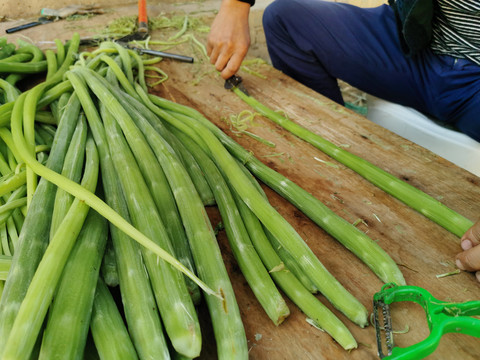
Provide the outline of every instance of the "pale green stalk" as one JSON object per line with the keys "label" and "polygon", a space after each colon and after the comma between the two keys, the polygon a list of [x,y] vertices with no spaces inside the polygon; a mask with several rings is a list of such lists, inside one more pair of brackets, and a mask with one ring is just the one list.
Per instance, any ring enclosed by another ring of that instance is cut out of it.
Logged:
{"label": "pale green stalk", "polygon": [[227,175],[229,181],[244,201],[270,232],[276,236],[284,247],[297,259],[304,272],[311,276],[311,280],[328,300],[354,322],[363,327],[368,324],[366,308],[331,275],[295,230],[269,203],[266,199],[261,196],[233,158],[213,133],[200,123],[184,116],[180,121],[153,104],[144,93],[142,97],[149,107],[166,121],[176,127],[180,127],[179,122],[186,121],[181,127],[186,130],[188,135],[194,138],[198,136],[202,138],[206,145],[209,153],[223,173]]}
{"label": "pale green stalk", "polygon": [[286,118],[279,113],[272,110],[254,98],[245,94],[237,88],[233,90],[240,98],[260,113],[292,133],[316,147],[334,159],[345,165],[353,170],[376,186],[398,199],[454,234],[461,237],[473,224],[473,222],[444,205],[436,199],[385,171],[369,162],[337,146],[318,135]]}
{"label": "pale green stalk", "polygon": [[[201,346],[201,339],[200,328],[192,300],[188,292],[183,276],[170,265],[146,249],[143,256],[164,325],[173,347],[179,352],[188,356],[195,357],[200,354]],[[133,224],[151,238],[156,240],[158,244],[170,254],[174,254],[171,243],[154,202],[137,164],[136,159],[129,149],[125,138],[116,122],[120,116],[117,112],[114,117],[107,110],[102,112],[102,118],[109,136],[107,140],[115,167],[118,175],[123,174],[119,177]],[[97,89],[92,88],[94,92],[98,94]],[[109,105],[104,102],[102,104]]]}
{"label": "pale green stalk", "polygon": [[[2,179],[1,177],[0,182],[4,182],[3,177],[4,177],[11,174],[12,172],[12,168],[11,170],[2,152],[0,152],[0,174],[2,175]],[[2,140],[0,143],[2,147],[6,147],[6,145]]]}
{"label": "pale green stalk", "polygon": [[[195,268],[191,252],[185,232],[172,191],[163,171],[161,168],[154,172],[155,166],[159,166],[158,161],[155,159],[142,156],[139,165],[144,166],[142,170],[147,180],[149,180],[149,187],[155,202],[171,239],[175,239],[172,242],[176,256],[185,266],[195,273]],[[120,90],[110,87],[116,98],[136,123],[147,118],[150,122],[154,121],[158,123],[158,118],[153,114],[141,103]],[[188,288],[194,302],[197,303],[201,301],[201,295],[198,286],[188,278],[186,278]],[[156,188],[151,185],[158,183]],[[133,136],[138,139],[138,136]]]}
{"label": "pale green stalk", "polygon": [[63,43],[58,39],[55,39],[54,41],[56,45],[57,51],[57,55],[56,53],[57,58],[57,62],[58,64],[62,64],[64,62],[65,58],[65,47]]}
{"label": "pale green stalk", "polygon": [[130,360],[135,360],[138,358],[136,352],[124,323],[113,298],[106,285],[99,279],[95,295],[95,299],[93,304],[92,317],[90,326],[95,345],[101,360],[111,360],[115,359]]}
{"label": "pale green stalk", "polygon": [[18,245],[18,240],[19,238],[15,223],[12,217],[10,217],[6,222],[8,234],[12,250],[13,253],[15,253],[15,250]]}
{"label": "pale green stalk", "polygon": [[18,199],[14,200],[13,200],[1,206],[0,207],[0,217],[4,216],[5,214],[9,214],[15,209],[22,206],[26,205],[27,200],[26,197]]}
{"label": "pale green stalk", "polygon": [[[53,73],[46,81],[36,86],[28,92],[25,99],[24,108],[23,121],[25,141],[29,152],[33,154],[35,153],[35,116],[37,109],[37,104],[42,94],[49,88],[61,81],[64,74],[73,62],[75,56],[79,46],[80,38],[78,34],[74,34],[70,42],[68,51],[65,60],[59,68]],[[27,200],[29,205],[37,186],[37,176],[31,168],[27,165]],[[56,57],[48,57],[49,61],[56,61]]]}
{"label": "pale green stalk", "polygon": [[107,221],[96,212],[92,210],[88,214],[63,270],[54,298],[49,310],[48,320],[43,336],[39,360],[69,359],[74,360],[83,360],[83,351],[86,344],[95,292],[99,275],[99,270],[108,235]]}
{"label": "pale green stalk", "polygon": [[[66,155],[63,168],[61,174],[66,177],[76,182],[80,181],[82,174],[85,152],[84,150],[87,138],[87,125],[85,119],[80,116]],[[50,230],[50,237],[54,236],[57,229],[62,222],[65,215],[73,202],[73,197],[67,192],[61,189],[57,189],[52,217],[52,222]],[[73,97],[77,109],[80,110],[80,103],[75,94]]]}
{"label": "pale green stalk", "polygon": [[166,139],[175,150],[179,156],[183,164],[194,184],[197,191],[201,198],[204,205],[207,206],[215,205],[215,199],[211,188],[206,179],[206,175],[202,170],[193,156],[185,147],[176,137],[170,137],[172,138]]}
{"label": "pale green stalk", "polygon": [[375,274],[385,283],[394,282],[398,284],[406,284],[403,275],[394,261],[380,246],[365,234],[336,214],[312,195],[290,180],[264,164],[237,143],[195,110],[168,101],[151,95],[150,99],[158,105],[163,106],[190,117],[201,123],[211,130],[230,152],[254,174],[260,180],[288,200],[324,230],[340,242],[370,267]]}
{"label": "pale green stalk", "polygon": [[233,193],[241,215],[249,232],[256,250],[275,281],[282,290],[303,312],[306,316],[314,321],[316,325],[333,337],[345,350],[350,350],[357,347],[357,343],[352,334],[344,324],[306,288],[301,283],[281,260],[270,244],[260,222],[256,217],[235,192]]}
{"label": "pale green stalk", "polygon": [[[37,268],[19,309],[3,351],[2,360],[15,360],[28,359],[33,349],[51,302],[64,267],[72,248],[83,225],[89,210],[89,206],[76,198],[48,246]],[[81,186],[90,191],[95,191],[99,170],[99,163],[98,154],[94,143],[91,138],[87,143],[86,150],[86,164]]]}
{"label": "pale green stalk", "polygon": [[292,273],[302,284],[306,288],[313,294],[318,293],[318,289],[311,280],[304,272],[298,263],[296,259],[292,257],[290,253],[285,249],[283,247],[277,239],[267,230],[264,231],[273,248],[279,257],[285,265]]}
{"label": "pale green stalk", "polygon": [[[12,170],[16,168],[19,162],[20,164],[21,162],[21,155],[18,153],[16,144],[13,139],[11,132],[8,128],[2,127],[4,128],[0,128],[0,136],[3,141],[7,146],[8,148],[7,159],[9,166]],[[19,101],[14,102],[18,104]]]}
{"label": "pale green stalk", "polygon": [[113,44],[118,52],[122,63],[122,68],[128,79],[130,83],[133,83],[134,81],[132,67],[132,60],[127,49],[117,43],[113,43]]}
{"label": "pale green stalk", "polygon": [[222,175],[212,160],[205,154],[201,148],[185,135],[177,133],[176,134],[189,150],[201,166],[210,185],[213,190],[232,251],[237,262],[251,289],[269,317],[275,325],[279,325],[289,316],[290,312],[287,305],[275,286],[253,246],[252,242],[238,210],[237,206],[228,186]]}
{"label": "pale green stalk", "polygon": [[1,224],[0,225],[1,226],[0,231],[1,245],[2,251],[3,253],[8,256],[12,256],[13,252],[10,249],[10,245],[8,237],[7,228],[6,223],[3,223]]}
{"label": "pale green stalk", "polygon": [[4,255],[0,255],[0,279],[1,281],[5,281],[7,277],[8,272],[9,272],[11,266],[12,258],[11,256]]}
{"label": "pale green stalk", "polygon": [[16,174],[13,174],[2,177],[2,180],[0,184],[0,196],[3,196],[8,194],[22,186],[24,186],[26,182],[26,172],[23,170]]}
{"label": "pale green stalk", "polygon": [[102,260],[100,269],[102,277],[107,286],[111,287],[115,287],[119,285],[119,276],[118,272],[116,259],[112,241],[109,240],[106,245],[105,253]]}
{"label": "pale green stalk", "polygon": [[[122,301],[129,330],[132,340],[141,359],[168,359],[169,355],[158,310],[141,254],[141,246],[117,227],[111,224],[110,231],[118,267],[118,271]],[[102,178],[105,197],[108,204],[126,220],[130,221],[128,210],[108,148],[106,133],[96,108],[85,84],[74,74],[70,74],[69,77],[81,102],[99,151]]]}
{"label": "pale green stalk", "polygon": [[57,123],[54,117],[50,112],[44,111],[37,111],[35,118],[36,123],[40,123],[52,125],[57,125]]}
{"label": "pale green stalk", "polygon": [[[182,264],[130,224],[104,202],[92,193],[86,190],[78,184],[62,176],[39,163],[26,150],[26,144],[22,134],[21,125],[21,121],[12,121],[12,129],[14,133],[15,144],[19,144],[19,150],[23,158],[28,165],[33,168],[38,175],[56,185],[66,190],[79,199],[83,201],[100,213],[116,226],[133,238],[142,245],[146,247],[163,259],[167,261],[192,279],[205,291],[209,294],[219,296],[207,286]],[[18,119],[17,115],[14,119]]]}
{"label": "pale green stalk", "polygon": [[52,50],[47,49],[45,52],[45,56],[47,61],[47,70],[46,79],[47,81],[52,78],[52,77],[58,69],[57,62],[57,58],[55,54]]}
{"label": "pale green stalk", "polygon": [[6,102],[12,102],[16,100],[20,94],[20,91],[12,85],[3,79],[0,79],[0,88],[3,90]]}
{"label": "pale green stalk", "polygon": [[174,193],[189,240],[199,276],[211,287],[221,293],[224,299],[222,302],[211,296],[206,297],[217,344],[218,359],[248,359],[248,352],[244,330],[235,296],[224,265],[221,254],[212,229],[209,219],[202,202],[187,173],[170,147],[161,137],[155,136],[154,130],[143,122],[142,126],[144,135],[148,137],[150,144],[159,158],[170,182],[175,190]]}
{"label": "pale green stalk", "polygon": [[[41,179],[20,233],[19,244],[12,260],[12,268],[8,276],[0,304],[0,353],[4,347],[21,303],[27,291],[28,287],[48,242],[52,210],[56,188],[53,184],[45,179]],[[66,150],[75,127],[75,119],[67,116],[60,122],[55,139],[47,164],[55,174],[61,170]],[[23,106],[25,95],[23,94],[16,100],[12,118],[13,122],[21,126],[22,120]],[[13,132],[21,140],[14,142],[19,145],[23,138],[18,133],[18,129]],[[33,157],[32,161],[36,161]]]}
{"label": "pale green stalk", "polygon": [[[0,218],[0,223],[3,223],[7,221],[11,218],[14,222],[16,226],[20,229],[23,224],[22,216],[19,209],[17,208],[3,214]],[[5,204],[6,205],[15,200],[21,199],[25,197],[26,193],[26,188],[23,184],[22,186],[18,188],[9,195],[11,196],[4,196]]]}

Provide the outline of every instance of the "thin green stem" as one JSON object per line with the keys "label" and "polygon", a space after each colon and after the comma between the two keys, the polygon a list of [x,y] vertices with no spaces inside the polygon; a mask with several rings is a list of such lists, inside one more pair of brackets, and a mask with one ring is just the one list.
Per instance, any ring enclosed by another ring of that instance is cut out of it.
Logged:
{"label": "thin green stem", "polygon": [[149,96],[156,104],[176,111],[192,118],[209,128],[237,159],[242,163],[258,178],[293,204],[318,225],[340,242],[357,256],[372,269],[376,275],[386,283],[393,282],[400,284],[405,284],[404,278],[398,267],[388,254],[375,242],[365,234],[336,214],[312,195],[287,178],[265,165],[223,132],[194,109],[185,107],[154,96]]}
{"label": "thin green stem", "polygon": [[[332,303],[336,307],[346,315],[354,322],[363,327],[368,324],[366,308],[331,275],[295,230],[269,203],[266,199],[261,196],[232,157],[214,134],[207,129],[203,124],[187,118],[182,118],[185,122],[183,128],[187,125],[187,134],[193,138],[201,137],[207,147],[209,153],[223,173],[228,175],[229,181],[245,202],[271,233],[275,235],[284,247],[298,260],[300,265],[319,289]],[[161,116],[165,111],[161,110],[150,101],[145,93],[142,97],[152,111],[156,112]],[[165,118],[172,126],[177,127],[180,121],[176,120],[171,122]]]}
{"label": "thin green stem", "polygon": [[406,204],[454,234],[461,237],[473,224],[473,222],[447,207],[431,196],[405,182],[367,161],[337,146],[318,135],[299,125],[267,107],[254,98],[245,94],[236,87],[234,93],[258,112],[297,136],[311,144],[336,160],[350,168],[378,187]]}

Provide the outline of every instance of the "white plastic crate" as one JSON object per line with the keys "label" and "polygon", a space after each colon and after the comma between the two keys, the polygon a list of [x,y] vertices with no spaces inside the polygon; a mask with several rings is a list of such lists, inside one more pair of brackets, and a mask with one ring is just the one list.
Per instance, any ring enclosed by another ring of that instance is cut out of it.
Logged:
{"label": "white plastic crate", "polygon": [[367,118],[387,129],[427,149],[478,176],[480,176],[480,143],[466,135],[457,131],[441,126],[423,114],[411,108],[392,103],[372,96],[367,96],[367,101],[368,107]]}

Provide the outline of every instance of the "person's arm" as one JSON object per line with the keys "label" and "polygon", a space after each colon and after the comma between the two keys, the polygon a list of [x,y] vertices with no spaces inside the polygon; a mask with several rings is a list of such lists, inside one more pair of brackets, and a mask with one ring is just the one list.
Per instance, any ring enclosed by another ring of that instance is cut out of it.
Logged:
{"label": "person's arm", "polygon": [[480,282],[480,219],[462,236],[461,240],[461,245],[463,252],[459,253],[456,258],[456,264],[459,269],[474,272],[476,272],[476,276],[478,281]]}
{"label": "person's arm", "polygon": [[226,0],[222,0],[220,9],[212,24],[207,44],[207,52],[210,58],[210,62],[215,65],[216,69],[221,72],[221,76],[225,79],[227,79],[236,73],[240,67],[241,63],[246,55],[250,44],[250,35],[248,18],[252,1]]}

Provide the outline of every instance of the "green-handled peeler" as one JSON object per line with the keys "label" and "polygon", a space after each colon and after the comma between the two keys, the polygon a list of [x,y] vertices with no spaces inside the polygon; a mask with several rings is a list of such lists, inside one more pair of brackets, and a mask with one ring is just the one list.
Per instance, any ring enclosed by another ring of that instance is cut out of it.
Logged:
{"label": "green-handled peeler", "polygon": [[[396,359],[422,359],[435,351],[443,334],[448,333],[460,333],[480,337],[480,318],[473,317],[480,315],[480,301],[470,301],[462,303],[455,303],[438,300],[424,289],[413,286],[400,286],[390,283],[383,286],[381,291],[375,294],[373,303],[374,324],[376,331],[379,358],[391,360]],[[409,301],[416,302],[424,308],[427,318],[430,334],[427,338],[420,342],[411,346],[403,348],[394,346],[393,335],[389,304],[403,301]],[[387,352],[385,355],[381,334],[382,330],[386,331],[384,337]],[[383,329],[380,323],[380,307],[383,318]]]}

